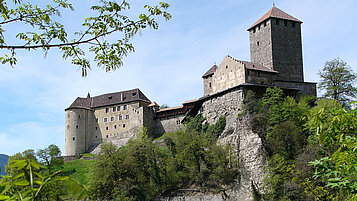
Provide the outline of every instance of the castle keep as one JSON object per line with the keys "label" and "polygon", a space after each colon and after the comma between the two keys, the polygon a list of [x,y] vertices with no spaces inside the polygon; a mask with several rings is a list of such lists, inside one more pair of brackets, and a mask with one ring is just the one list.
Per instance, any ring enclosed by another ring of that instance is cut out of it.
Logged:
{"label": "castle keep", "polygon": [[264,161],[263,156],[247,157],[246,154],[262,152],[261,139],[237,118],[242,109],[244,96],[248,90],[254,90],[258,96],[264,93],[266,88],[276,86],[281,88],[291,96],[316,95],[316,84],[304,82],[301,35],[301,21],[274,6],[248,29],[250,37],[250,51],[251,61],[241,61],[227,55],[219,65],[214,65],[202,76],[203,80],[204,96],[198,99],[185,102],[181,106],[163,109],[159,109],[159,105],[151,101],[138,89],[100,95],[91,98],[90,94],[85,98],[77,98],[66,110],[65,149],[66,156],[90,152],[96,152],[100,143],[110,141],[119,146],[125,145],[130,138],[134,137],[141,127],[146,127],[152,135],[175,131],[184,127],[181,122],[188,116],[194,116],[200,112],[210,123],[215,123],[220,116],[226,116],[227,125],[219,140],[224,143],[229,142],[236,146],[242,156],[241,162],[248,171],[243,177],[255,181],[259,187],[262,182],[256,172],[261,172]]}

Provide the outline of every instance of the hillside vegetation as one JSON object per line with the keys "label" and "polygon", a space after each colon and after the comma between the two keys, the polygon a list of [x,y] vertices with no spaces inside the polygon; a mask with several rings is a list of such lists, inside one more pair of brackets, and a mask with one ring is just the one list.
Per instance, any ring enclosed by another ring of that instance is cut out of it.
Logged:
{"label": "hillside vegetation", "polygon": [[[0,180],[0,200],[15,200],[23,197],[34,200],[152,200],[159,196],[164,196],[182,188],[193,188],[205,191],[218,192],[234,187],[240,181],[240,172],[239,159],[230,145],[217,145],[216,141],[225,127],[225,117],[221,117],[215,125],[208,125],[202,115],[187,119],[185,130],[165,134],[157,139],[150,138],[145,127],[137,134],[137,138],[129,141],[127,145],[117,149],[111,144],[104,144],[96,160],[80,160],[65,162],[61,159],[59,149],[54,145],[39,151],[28,150],[10,157],[7,171],[9,175]],[[249,115],[252,130],[259,135],[268,154],[266,167],[265,190],[257,189],[252,182],[254,200],[350,200],[357,200],[357,109],[343,107],[338,101],[326,99],[317,100],[313,97],[303,97],[298,100],[284,95],[283,91],[277,88],[269,88],[263,96],[259,98],[251,91],[246,94],[244,112],[240,115]]]}
{"label": "hillside vegetation", "polygon": [[5,175],[6,174],[5,169],[5,165],[7,165],[8,159],[10,157],[4,154],[0,154],[0,171],[1,175]]}
{"label": "hillside vegetation", "polygon": [[298,102],[290,97],[285,97],[280,88],[267,89],[265,95],[258,101],[254,98],[254,93],[250,91],[246,99],[246,109],[253,117],[251,121],[253,131],[259,134],[269,155],[266,167],[267,176],[265,182],[268,190],[263,194],[255,190],[255,200],[357,200],[357,110],[343,108],[338,101],[329,99],[322,99],[316,102],[314,97],[303,97]]}

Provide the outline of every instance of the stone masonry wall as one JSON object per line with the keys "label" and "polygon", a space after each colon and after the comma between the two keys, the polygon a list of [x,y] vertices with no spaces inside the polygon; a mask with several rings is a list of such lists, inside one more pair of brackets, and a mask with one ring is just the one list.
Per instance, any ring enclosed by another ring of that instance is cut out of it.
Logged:
{"label": "stone masonry wall", "polygon": [[244,83],[245,83],[245,69],[244,64],[236,61],[232,58],[228,56],[226,56],[223,60],[213,76],[212,90],[212,94],[219,92],[238,85]]}
{"label": "stone masonry wall", "polygon": [[174,132],[180,129],[184,129],[185,126],[181,123],[181,122],[185,116],[182,114],[183,115],[178,115],[167,117],[159,118],[155,120],[155,134],[158,135],[162,134],[166,132]]}
{"label": "stone masonry wall", "polygon": [[251,62],[258,63],[266,67],[273,69],[272,45],[271,30],[271,20],[267,20],[264,24],[264,22],[256,27],[250,30],[249,34],[250,36],[250,52]]}
{"label": "stone masonry wall", "polygon": [[273,64],[274,70],[280,71],[277,77],[277,80],[291,81],[300,82],[304,82],[303,75],[303,63],[302,52],[301,31],[301,27],[300,23],[298,23],[280,19],[278,24],[275,22],[279,19],[274,19],[271,27],[272,35],[272,42]]}
{"label": "stone masonry wall", "polygon": [[276,86],[284,88],[285,87],[290,88],[294,88],[299,90],[297,94],[298,96],[301,95],[308,95],[317,96],[316,91],[316,83],[302,82],[283,82],[275,81],[274,84]]}
{"label": "stone masonry wall", "polygon": [[203,79],[204,96],[208,96],[208,95],[212,94],[213,76],[212,78],[213,75],[210,75],[204,78]]}

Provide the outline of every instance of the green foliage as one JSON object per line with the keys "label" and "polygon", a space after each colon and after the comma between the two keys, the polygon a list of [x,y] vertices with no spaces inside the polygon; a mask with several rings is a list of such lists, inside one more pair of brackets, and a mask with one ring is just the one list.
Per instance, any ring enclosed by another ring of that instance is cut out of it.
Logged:
{"label": "green foliage", "polygon": [[47,166],[49,172],[52,173],[54,167],[58,167],[57,168],[63,165],[64,163],[64,162],[63,158],[59,157],[61,156],[61,152],[58,146],[53,144],[44,149],[40,149],[36,154],[40,161],[41,162],[45,165]]}
{"label": "green foliage", "polygon": [[338,101],[345,106],[353,99],[357,98],[357,88],[353,86],[357,80],[357,76],[346,62],[339,58],[326,62],[324,68],[317,74],[320,76],[321,80],[318,86],[320,90],[325,90],[324,97],[332,98]]}
{"label": "green foliage", "polygon": [[[298,104],[292,97],[284,97],[283,91],[276,87],[273,88],[268,88],[262,98],[256,104],[254,99],[246,99],[246,101],[250,100],[254,103],[245,102],[249,105],[257,105],[259,109],[255,109],[255,113],[251,108],[250,111],[253,112],[252,123],[253,131],[259,133],[267,150],[270,155],[279,154],[288,159],[294,158],[305,144],[309,133],[307,133],[303,130],[303,126],[306,121],[305,117],[310,108],[307,98],[301,99]],[[251,95],[249,96],[253,97],[255,96]]]}
{"label": "green foliage", "polygon": [[[203,122],[205,121],[204,117],[200,114],[199,114],[194,117],[189,117],[191,116],[186,117],[186,121],[184,122],[186,126],[187,129],[192,131],[196,131],[198,132],[202,131],[203,127]],[[206,128],[207,130],[207,125],[205,126]]]}
{"label": "green foliage", "polygon": [[216,138],[218,138],[221,133],[222,133],[225,128],[226,124],[226,117],[223,116],[219,118],[216,124],[212,125],[205,124],[207,129],[206,128],[206,133]]}
{"label": "green foliage", "polygon": [[243,104],[244,102],[243,109],[243,113],[246,112],[251,112],[249,113],[257,112],[258,108],[258,103],[257,98],[253,90],[248,90],[244,98]]}
{"label": "green foliage", "polygon": [[[316,98],[308,97],[301,97],[298,103],[293,97],[286,97],[281,89],[276,87],[272,88],[268,88],[262,98],[257,100],[253,92],[248,91],[244,103],[245,103],[244,110],[249,112],[252,117],[251,123],[253,131],[259,134],[270,157],[269,157],[266,169],[267,171],[265,182],[270,189],[262,196],[264,200],[304,200],[306,196],[297,181],[292,180],[297,175],[298,171],[295,164],[295,160],[299,153],[302,153],[307,143],[307,139],[311,135],[310,131],[304,128],[310,109],[314,104]],[[303,170],[307,165],[307,163],[301,166]],[[255,192],[255,197],[259,197],[259,193]]]}
{"label": "green foliage", "polygon": [[162,104],[160,107],[160,109],[163,109],[168,108],[170,107],[166,104]]}
{"label": "green foliage", "polygon": [[293,193],[294,189],[290,182],[292,178],[292,174],[294,170],[294,166],[287,161],[284,157],[278,154],[276,154],[269,159],[267,169],[268,175],[266,178],[266,182],[269,186],[270,187],[270,191],[266,194],[264,195],[264,199],[269,200],[300,200],[296,198],[300,195]]}
{"label": "green foliage", "polygon": [[321,179],[322,183],[316,187],[318,188],[331,189],[327,195],[331,197],[333,194],[334,200],[339,200],[344,199],[349,200],[353,200],[357,199],[357,151],[357,110],[345,110],[337,102],[330,100],[324,100],[319,102],[317,107],[312,110],[309,120],[309,127],[315,132],[320,144],[321,144],[328,149],[332,150],[332,154],[311,162],[310,163],[315,169],[314,178]]}
{"label": "green foliage", "polygon": [[[147,130],[143,128],[137,135],[136,139],[130,140],[127,145],[117,150],[114,145],[110,144],[103,145],[101,152],[94,164],[90,183],[91,189],[97,199],[136,200],[152,200],[159,195],[162,195],[178,188],[189,187],[207,188],[216,190],[233,183],[238,179],[238,168],[236,156],[230,153],[230,146],[223,147],[216,144],[216,136],[212,135],[225,127],[225,118],[221,118],[217,124],[207,127],[211,133],[206,133],[202,131],[202,117],[195,117],[191,122],[187,122],[187,129],[171,133],[167,133],[155,141],[148,137]],[[199,132],[194,129],[201,130]]]}
{"label": "green foliage", "polygon": [[[85,18],[81,28],[73,34],[69,33],[65,30],[64,25],[57,19],[67,10],[74,10],[72,4],[66,0],[48,0],[46,5],[42,7],[26,1],[13,0],[11,1],[0,1],[1,20],[0,27],[0,49],[5,49],[10,52],[0,58],[0,62],[4,64],[8,63],[13,66],[17,64],[16,51],[22,49],[27,50],[42,49],[46,52],[52,48],[58,48],[62,50],[64,59],[71,58],[73,64],[82,67],[82,76],[87,76],[87,71],[91,66],[86,52],[92,53],[95,61],[99,67],[103,67],[107,72],[119,68],[123,63],[122,59],[135,50],[131,42],[134,36],[142,30],[147,28],[158,29],[158,24],[155,17],[161,17],[167,20],[171,20],[171,15],[167,11],[169,4],[160,1],[156,6],[144,5],[146,12],[133,17],[127,13],[130,8],[129,3],[125,0],[119,2],[106,0],[95,1],[90,12],[95,13],[94,16]],[[7,26],[16,23],[21,26],[23,31],[16,34],[16,45],[8,44],[9,40],[3,33],[9,28]],[[117,39],[115,42],[108,42],[108,36],[115,34]]]}
{"label": "green foliage", "polygon": [[85,188],[79,184],[74,180],[67,176],[59,176],[60,170],[54,173],[46,176],[43,175],[41,170],[47,167],[40,165],[37,161],[33,159],[29,159],[17,160],[13,159],[9,164],[9,169],[16,169],[19,174],[6,176],[0,182],[0,200],[48,200],[48,197],[44,195],[46,195],[46,187],[57,182],[68,182],[69,187],[68,190],[72,195],[72,198],[76,200],[86,200],[90,198]]}

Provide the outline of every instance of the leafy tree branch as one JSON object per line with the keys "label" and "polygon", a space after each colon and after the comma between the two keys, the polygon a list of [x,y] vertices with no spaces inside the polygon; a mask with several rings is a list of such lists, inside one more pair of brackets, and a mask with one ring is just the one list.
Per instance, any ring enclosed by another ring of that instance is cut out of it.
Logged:
{"label": "leafy tree branch", "polygon": [[[90,9],[98,15],[85,18],[82,24],[82,29],[72,34],[68,33],[65,29],[63,24],[55,19],[61,16],[61,12],[67,9],[74,10],[73,5],[67,0],[52,0],[43,8],[21,0],[0,1],[0,11],[2,15],[0,17],[0,48],[9,52],[0,57],[0,62],[4,64],[8,63],[12,66],[17,64],[16,50],[29,50],[43,49],[46,53],[52,48],[59,48],[63,52],[62,57],[65,59],[71,59],[73,64],[81,67],[82,71],[82,76],[87,76],[87,70],[91,68],[91,63],[85,50],[88,48],[88,52],[94,54],[94,60],[97,65],[104,68],[108,72],[116,69],[123,65],[122,59],[135,50],[131,40],[139,31],[147,28],[158,29],[157,17],[161,17],[166,20],[170,20],[171,16],[167,11],[169,4],[162,2],[155,6],[145,5],[146,12],[139,14],[137,18],[129,17],[122,12],[130,10],[130,4],[125,0],[118,3],[108,0],[100,0]],[[4,36],[7,26],[14,23],[20,23],[25,26],[30,25],[31,31],[17,33],[16,38],[19,45],[15,44],[9,44],[9,39]],[[120,33],[119,39],[113,42],[107,39],[111,34]],[[68,36],[74,35],[74,38]]]}

